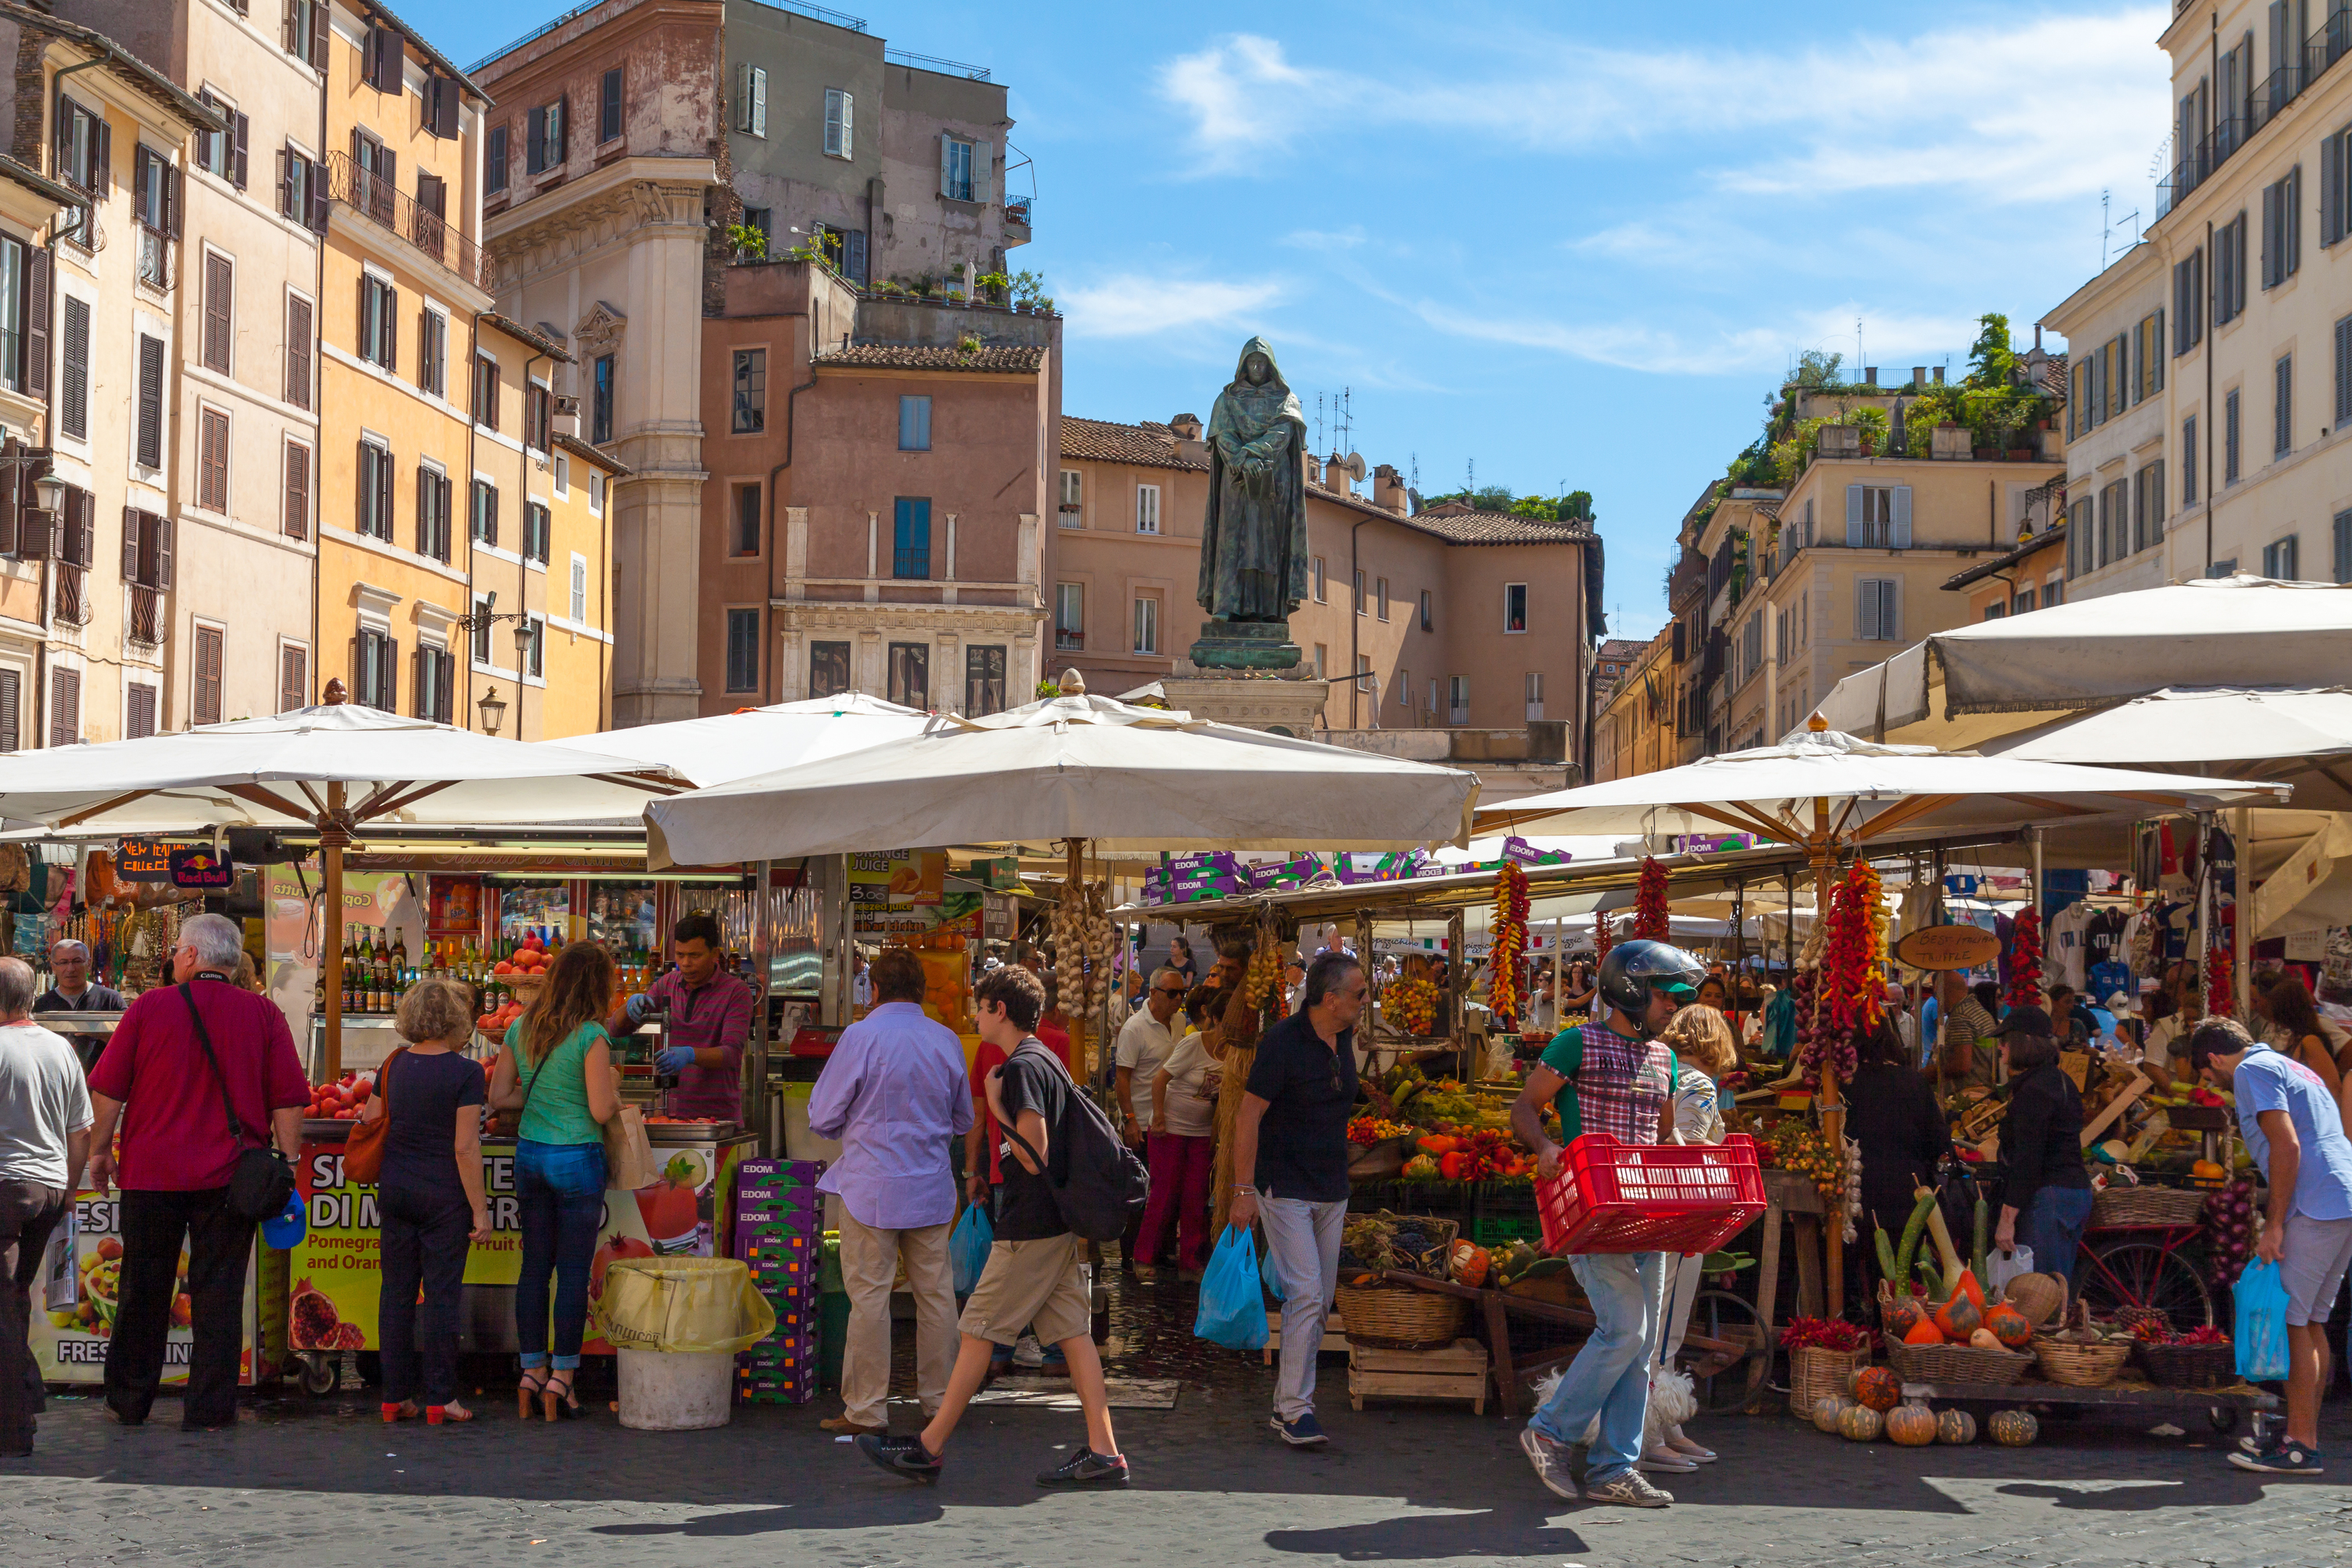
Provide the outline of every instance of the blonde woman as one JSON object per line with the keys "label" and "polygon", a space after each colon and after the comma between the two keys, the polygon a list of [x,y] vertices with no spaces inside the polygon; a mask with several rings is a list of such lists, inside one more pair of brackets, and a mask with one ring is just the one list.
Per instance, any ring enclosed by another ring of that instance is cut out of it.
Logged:
{"label": "blonde woman", "polygon": [[[602,1218],[606,1173],[602,1126],[619,1112],[619,1077],[602,1020],[612,1013],[616,970],[609,953],[599,944],[579,941],[563,947],[551,966],[541,997],[509,1027],[489,1093],[494,1107],[520,1111],[514,1170],[523,1241],[515,1304],[522,1376],[518,1390],[519,1416],[530,1420],[537,1402],[549,1421],[576,1418],[582,1410],[572,1389],[584,1334],[589,1275]],[[551,1272],[555,1280],[552,1295],[552,1356],[550,1352]]]}
{"label": "blonde woman", "polygon": [[[1660,1037],[1677,1057],[1678,1069],[1673,1104],[1677,1141],[1687,1145],[1722,1142],[1725,1134],[1717,1080],[1738,1068],[1737,1043],[1728,1019],[1714,1006],[1697,1003],[1679,1009]],[[1704,1255],[1693,1254],[1670,1262],[1666,1277],[1665,1309],[1661,1318],[1657,1351],[1653,1363],[1653,1378],[1673,1371],[1701,1282]],[[1691,1470],[1718,1456],[1687,1436],[1678,1423],[1666,1423],[1643,1452],[1643,1468],[1654,1470]]]}

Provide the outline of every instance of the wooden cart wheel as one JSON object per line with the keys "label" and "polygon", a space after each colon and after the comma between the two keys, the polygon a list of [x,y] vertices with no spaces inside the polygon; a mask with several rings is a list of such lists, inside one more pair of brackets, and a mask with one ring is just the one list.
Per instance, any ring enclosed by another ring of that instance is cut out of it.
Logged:
{"label": "wooden cart wheel", "polygon": [[1768,1379],[1772,1354],[1755,1304],[1727,1290],[1701,1289],[1694,1298],[1688,1332],[1695,1336],[1734,1342],[1750,1347],[1736,1357],[1718,1352],[1696,1356],[1685,1353],[1683,1359],[1693,1377],[1695,1394],[1701,1413],[1714,1415],[1732,1414],[1745,1408]]}

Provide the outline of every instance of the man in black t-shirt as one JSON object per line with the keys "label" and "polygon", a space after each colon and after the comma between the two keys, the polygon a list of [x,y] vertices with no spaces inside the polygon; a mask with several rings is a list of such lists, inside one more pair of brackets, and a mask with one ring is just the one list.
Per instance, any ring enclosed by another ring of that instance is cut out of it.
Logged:
{"label": "man in black t-shirt", "polygon": [[919,1436],[860,1436],[856,1446],[878,1467],[907,1479],[937,1482],[946,1443],[986,1377],[996,1347],[1013,1345],[1032,1324],[1038,1338],[1061,1349],[1085,1415],[1087,1440],[1075,1457],[1035,1478],[1041,1487],[1125,1487],[1129,1471],[1113,1433],[1102,1366],[1091,1335],[1091,1298],[1085,1268],[1086,1245],[1063,1221],[1051,1173],[1054,1154],[1076,1087],[1059,1060],[1033,1033],[1044,1010],[1045,988],[1034,973],[1009,965],[986,974],[973,990],[979,1034],[1009,1056],[984,1081],[991,1109],[1004,1133],[992,1252],[961,1316],[959,1354],[940,1409]]}
{"label": "man in black t-shirt", "polygon": [[1334,949],[1318,954],[1306,974],[1302,1009],[1266,1030],[1257,1045],[1236,1125],[1230,1224],[1245,1226],[1262,1219],[1272,1267],[1284,1290],[1281,1351],[1272,1428],[1294,1447],[1319,1447],[1327,1440],[1313,1410],[1316,1362],[1337,1284],[1339,1256],[1349,1191],[1346,1129],[1359,1093],[1352,1033],[1369,992],[1366,975],[1356,957]]}

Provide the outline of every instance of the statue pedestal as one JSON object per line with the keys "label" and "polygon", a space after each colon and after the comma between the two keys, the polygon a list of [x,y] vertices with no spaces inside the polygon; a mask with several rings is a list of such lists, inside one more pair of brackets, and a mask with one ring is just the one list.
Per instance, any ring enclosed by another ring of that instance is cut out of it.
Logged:
{"label": "statue pedestal", "polygon": [[1179,660],[1176,672],[1159,680],[1170,707],[1190,712],[1195,718],[1302,738],[1311,738],[1326,703],[1331,683],[1303,670],[1252,675],[1218,669],[1202,669],[1194,662]]}
{"label": "statue pedestal", "polygon": [[1208,670],[1289,671],[1297,668],[1302,657],[1298,646],[1290,640],[1286,622],[1234,622],[1213,617],[1203,622],[1200,637],[1189,650],[1192,665]]}

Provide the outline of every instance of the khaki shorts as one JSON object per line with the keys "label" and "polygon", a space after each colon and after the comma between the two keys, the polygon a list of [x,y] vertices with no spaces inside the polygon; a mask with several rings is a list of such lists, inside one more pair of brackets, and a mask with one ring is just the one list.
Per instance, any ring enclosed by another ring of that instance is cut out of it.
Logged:
{"label": "khaki shorts", "polygon": [[1083,1268],[1086,1242],[1073,1235],[1042,1239],[994,1242],[982,1275],[968,1300],[959,1323],[960,1332],[1003,1345],[1014,1344],[1024,1331],[1032,1329],[1041,1344],[1050,1345],[1091,1333],[1091,1305]]}

